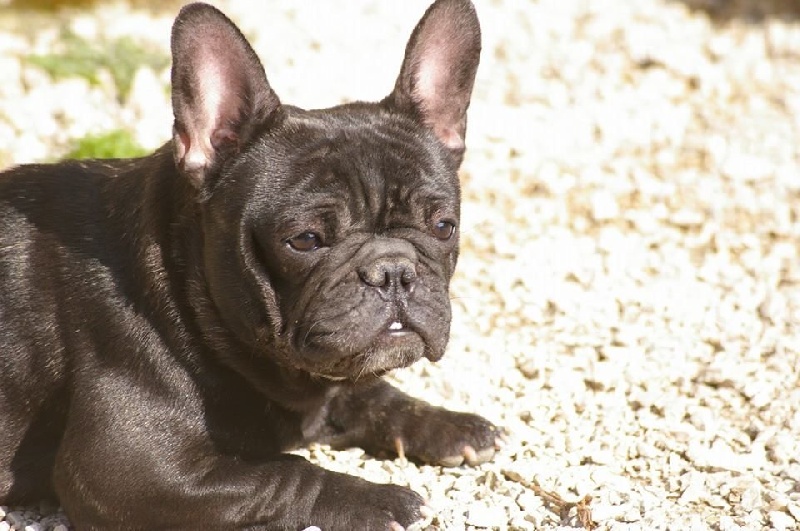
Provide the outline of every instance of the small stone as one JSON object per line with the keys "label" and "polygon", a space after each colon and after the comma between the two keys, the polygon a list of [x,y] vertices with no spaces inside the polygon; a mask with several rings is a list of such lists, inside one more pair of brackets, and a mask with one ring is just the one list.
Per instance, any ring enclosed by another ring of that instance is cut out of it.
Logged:
{"label": "small stone", "polygon": [[730,152],[721,169],[724,175],[735,181],[746,182],[750,182],[763,180],[771,176],[774,172],[774,166],[769,160],[756,156],[733,152]]}
{"label": "small stone", "polygon": [[640,510],[636,508],[632,507],[623,513],[619,519],[620,521],[628,523],[637,522],[642,519],[642,515]]}
{"label": "small stone", "polygon": [[708,496],[708,490],[705,484],[704,478],[702,474],[695,472],[688,473],[687,484],[678,500],[680,504],[688,505],[707,498]]}
{"label": "small stone", "polygon": [[517,497],[516,501],[522,511],[530,513],[537,509],[541,508],[543,505],[541,499],[537,496],[530,490],[525,490]]}
{"label": "small stone", "polygon": [[529,521],[525,516],[515,516],[510,522],[510,527],[513,529],[523,531],[535,531],[536,527],[533,522]]}
{"label": "small stone", "polygon": [[743,529],[740,525],[736,524],[732,517],[726,515],[720,516],[719,525],[719,531],[740,531]]}
{"label": "small stone", "polygon": [[21,512],[15,511],[11,511],[6,516],[6,520],[12,527],[22,529],[25,525],[26,519]]}
{"label": "small stone", "polygon": [[596,221],[608,221],[617,218],[621,212],[617,201],[615,197],[610,191],[604,190],[598,190],[591,195],[591,212],[592,218]]}
{"label": "small stone", "polygon": [[507,523],[507,516],[505,511],[502,507],[489,505],[484,503],[476,503],[471,505],[467,513],[467,524],[479,527],[501,527]]}
{"label": "small stone", "polygon": [[592,451],[588,456],[593,464],[602,465],[610,465],[619,461],[619,459],[615,456],[611,450],[603,449],[598,449]]}
{"label": "small stone", "polygon": [[729,506],[729,503],[722,496],[714,495],[710,495],[706,502],[709,506],[719,508],[725,508]]}
{"label": "small stone", "polygon": [[626,508],[622,506],[605,503],[593,503],[591,508],[593,519],[598,522],[603,522],[617,520],[624,514],[626,513]]}
{"label": "small stone", "polygon": [[700,212],[687,209],[681,209],[670,216],[669,221],[674,225],[683,228],[688,229],[702,226],[705,219],[703,214]]}
{"label": "small stone", "polygon": [[800,504],[791,502],[787,506],[787,510],[798,523],[800,523]]}
{"label": "small stone", "polygon": [[710,447],[701,441],[691,441],[687,453],[694,465],[701,468],[717,471],[741,471],[746,467],[746,463],[742,456],[735,454],[729,444],[721,439],[717,439],[712,443]]}
{"label": "small stone", "polygon": [[653,445],[640,441],[636,445],[636,452],[639,456],[647,459],[651,459],[655,457],[660,453],[658,451]]}
{"label": "small stone", "polygon": [[750,512],[762,504],[762,489],[760,484],[756,481],[754,481],[741,492],[741,498],[740,505],[744,511]]}
{"label": "small stone", "polygon": [[531,379],[538,378],[540,369],[538,365],[533,358],[526,358],[517,361],[517,367],[522,374],[527,378]]}
{"label": "small stone", "polygon": [[768,516],[773,528],[776,531],[783,531],[791,529],[796,529],[796,521],[792,516],[780,511],[770,511]]}

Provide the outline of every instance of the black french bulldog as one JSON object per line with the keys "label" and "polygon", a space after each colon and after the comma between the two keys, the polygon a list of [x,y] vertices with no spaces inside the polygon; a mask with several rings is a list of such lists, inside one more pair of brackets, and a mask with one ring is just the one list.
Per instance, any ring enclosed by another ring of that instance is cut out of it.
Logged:
{"label": "black french bulldog", "polygon": [[481,463],[494,455],[499,431],[483,417],[436,408],[393,389],[379,376],[422,358],[438,360],[446,349],[450,320],[448,284],[456,264],[460,200],[457,172],[463,156],[466,116],[480,54],[480,26],[470,0],[436,0],[413,31],[394,91],[380,103],[354,103],[311,112],[283,104],[269,85],[259,59],[235,25],[212,6],[192,3],[181,10],[172,32],[174,139],[149,157],[130,160],[80,161],[20,166],[0,176],[0,504],[22,504],[57,498],[77,529],[301,529],[315,524],[325,531],[397,529],[421,519],[425,500],[408,488],[376,484],[323,469],[284,451],[317,441],[339,447],[356,445],[376,454],[399,452],[423,462],[452,465]]}

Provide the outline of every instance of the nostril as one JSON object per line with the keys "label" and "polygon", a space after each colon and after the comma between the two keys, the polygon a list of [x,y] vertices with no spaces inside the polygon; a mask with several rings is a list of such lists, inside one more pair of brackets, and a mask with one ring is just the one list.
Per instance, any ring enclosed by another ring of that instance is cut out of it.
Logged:
{"label": "nostril", "polygon": [[373,266],[368,268],[361,268],[357,271],[359,276],[364,283],[372,287],[386,287],[390,282],[389,273],[382,268]]}
{"label": "nostril", "polygon": [[412,266],[408,266],[403,269],[401,277],[401,281],[404,286],[408,287],[412,285],[417,279],[417,275],[415,270]]}
{"label": "nostril", "polygon": [[381,289],[399,289],[412,290],[417,277],[417,275],[414,265],[409,260],[383,259],[375,262],[366,267],[362,267],[357,270],[359,276],[362,281],[369,286]]}

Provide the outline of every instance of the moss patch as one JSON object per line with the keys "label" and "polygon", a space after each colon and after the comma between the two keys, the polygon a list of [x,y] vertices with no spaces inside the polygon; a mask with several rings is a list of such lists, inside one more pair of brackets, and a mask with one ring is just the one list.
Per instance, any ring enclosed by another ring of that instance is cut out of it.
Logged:
{"label": "moss patch", "polygon": [[139,145],[128,131],[122,130],[116,130],[98,135],[89,135],[77,140],[73,149],[64,157],[70,159],[113,158],[130,158],[144,156],[149,152]]}
{"label": "moss patch", "polygon": [[158,71],[169,65],[169,57],[154,49],[142,46],[127,37],[99,43],[90,43],[66,29],[62,34],[63,52],[44,55],[32,55],[27,57],[28,62],[46,71],[54,80],[70,77],[81,77],[96,85],[99,81],[98,72],[107,69],[114,81],[119,99],[124,102],[129,95],[135,74],[140,67],[147,66]]}

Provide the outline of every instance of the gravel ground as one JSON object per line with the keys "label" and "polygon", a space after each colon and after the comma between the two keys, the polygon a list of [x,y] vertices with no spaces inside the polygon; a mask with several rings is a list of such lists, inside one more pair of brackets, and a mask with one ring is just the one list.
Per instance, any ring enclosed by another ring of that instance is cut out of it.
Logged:
{"label": "gravel ground", "polygon": [[[484,52],[471,113],[464,181],[463,257],[453,286],[454,322],[449,354],[437,365],[422,363],[393,377],[404,389],[437,404],[478,412],[511,430],[511,441],[493,462],[474,469],[449,469],[373,459],[356,450],[335,453],[322,446],[300,452],[328,468],[411,486],[428,497],[438,512],[428,529],[611,529],[783,530],[800,528],[800,157],[800,6],[797,2],[622,0],[475,0],[484,30]],[[153,148],[169,136],[168,72],[140,69],[123,105],[107,75],[93,86],[80,78],[54,82],[24,57],[58,48],[61,25],[91,40],[128,35],[166,51],[172,15],[105,6],[83,14],[28,17],[0,12],[0,165],[59,157],[75,137],[112,128],[132,129],[141,144]],[[406,39],[428,0],[320,2],[232,0],[217,3],[239,22],[266,63],[269,79],[284,101],[318,108],[355,98],[376,99],[390,91]],[[0,529],[59,529],[70,524],[54,508],[0,508]]]}

